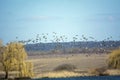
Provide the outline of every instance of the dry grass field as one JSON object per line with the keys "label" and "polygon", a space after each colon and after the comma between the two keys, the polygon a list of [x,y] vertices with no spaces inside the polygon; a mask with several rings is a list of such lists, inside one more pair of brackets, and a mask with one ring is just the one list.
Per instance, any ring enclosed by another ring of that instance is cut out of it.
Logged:
{"label": "dry grass field", "polygon": [[[51,55],[47,55],[33,56],[29,56],[28,61],[33,62],[34,66],[34,69],[35,77],[52,77],[59,76],[57,77],[63,76],[63,78],[66,74],[70,74],[76,76],[80,76],[80,74],[76,74],[79,72],[79,73],[83,73],[96,68],[99,68],[107,66],[107,56],[109,55],[105,54],[90,54],[92,55],[84,54],[55,54]],[[58,66],[63,64],[70,64],[75,65],[76,68],[74,72],[78,72],[76,73],[75,74],[72,72],[69,73],[65,71],[62,72],[59,72],[59,75],[57,71],[57,73],[53,70]]]}
{"label": "dry grass field", "polygon": [[[100,73],[96,71],[97,69],[101,71],[102,71],[101,67],[107,67],[107,64],[108,54],[90,54],[92,55],[84,54],[54,54],[50,55],[46,54],[48,55],[44,55],[28,56],[27,62],[28,61],[33,62],[34,66],[33,70],[35,75],[34,74],[34,78],[52,77],[56,78],[59,77],[65,77],[82,76],[93,76],[95,75],[91,73],[99,74]],[[55,69],[61,65],[63,65],[64,64],[70,64],[75,66],[76,68],[72,71],[73,70],[69,71],[65,70],[55,71]],[[117,75],[119,74],[120,76],[120,70],[108,70],[105,72],[111,75]],[[9,72],[9,77],[11,77],[16,76],[16,72]],[[4,72],[2,71],[0,71],[0,75],[3,76],[4,76]]]}

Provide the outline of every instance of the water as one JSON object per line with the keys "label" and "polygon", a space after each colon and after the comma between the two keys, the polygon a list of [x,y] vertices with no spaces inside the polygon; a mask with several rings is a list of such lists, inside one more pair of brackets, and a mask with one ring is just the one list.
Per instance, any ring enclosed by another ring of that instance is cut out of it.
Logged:
{"label": "water", "polygon": [[37,79],[33,79],[36,80],[120,80],[120,76],[91,76],[89,77],[77,77],[63,78],[47,78]]}

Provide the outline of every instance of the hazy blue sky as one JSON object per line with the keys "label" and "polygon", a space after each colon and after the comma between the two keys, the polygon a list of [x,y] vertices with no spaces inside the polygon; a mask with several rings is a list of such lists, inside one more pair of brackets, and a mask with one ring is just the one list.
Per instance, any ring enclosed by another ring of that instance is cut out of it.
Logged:
{"label": "hazy blue sky", "polygon": [[78,34],[79,36],[84,35],[88,37],[91,36],[95,37],[98,40],[102,40],[107,37],[112,36],[114,40],[119,40],[120,38],[120,0],[0,0],[0,39],[2,39],[5,43],[9,41],[15,40],[16,36],[18,36],[18,39],[30,39],[35,37],[37,35],[35,34],[50,33],[51,36],[52,34],[52,32],[56,32],[60,35],[62,35],[64,34],[68,36],[70,42],[70,37],[74,37],[72,36]]}

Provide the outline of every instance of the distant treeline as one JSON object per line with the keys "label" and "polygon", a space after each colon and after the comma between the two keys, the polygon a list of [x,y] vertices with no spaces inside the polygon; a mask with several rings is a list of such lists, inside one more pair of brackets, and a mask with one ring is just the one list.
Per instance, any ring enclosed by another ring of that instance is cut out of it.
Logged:
{"label": "distant treeline", "polygon": [[80,42],[62,42],[48,43],[42,43],[30,44],[26,44],[25,47],[26,51],[46,51],[57,50],[61,50],[65,52],[68,48],[68,50],[71,49],[75,49],[76,47],[76,50],[79,49],[81,50],[79,51],[78,52],[82,51],[80,52],[86,52],[84,51],[89,52],[92,50],[92,53],[94,49],[95,53],[97,51],[104,52],[106,50],[115,49],[120,47],[120,41],[82,41]]}

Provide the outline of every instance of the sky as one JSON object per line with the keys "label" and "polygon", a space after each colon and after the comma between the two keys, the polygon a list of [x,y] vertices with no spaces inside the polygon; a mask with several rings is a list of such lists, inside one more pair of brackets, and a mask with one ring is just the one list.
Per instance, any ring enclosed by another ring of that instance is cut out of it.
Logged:
{"label": "sky", "polygon": [[87,37],[93,36],[96,40],[102,40],[108,37],[112,36],[112,39],[115,40],[120,40],[120,4],[119,6],[120,0],[0,0],[0,39],[5,43],[16,40],[16,36],[18,40],[25,40],[35,38],[37,34],[47,33],[49,34],[48,37],[50,39],[53,32],[56,32],[58,36],[62,35],[66,35],[68,38],[67,42],[68,41],[71,41],[73,36],[78,35],[79,35],[80,38],[82,34],[83,35]]}

